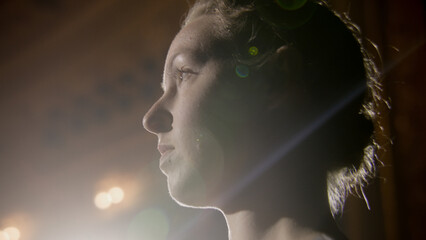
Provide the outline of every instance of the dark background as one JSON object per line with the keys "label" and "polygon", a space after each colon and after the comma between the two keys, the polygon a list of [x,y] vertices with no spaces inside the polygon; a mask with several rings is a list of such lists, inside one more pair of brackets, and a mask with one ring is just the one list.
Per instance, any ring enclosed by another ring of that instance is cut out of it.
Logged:
{"label": "dark background", "polygon": [[[150,239],[143,226],[157,227],[171,239],[226,239],[224,220],[215,211],[202,211],[178,207],[168,196],[164,177],[158,169],[156,138],[144,131],[141,122],[142,116],[161,93],[159,85],[163,63],[169,44],[176,33],[188,5],[187,1],[165,0],[161,1],[151,0],[1,0],[0,5],[0,231],[9,226],[17,226],[21,231],[23,240],[85,240]],[[381,118],[385,134],[393,143],[383,140],[386,150],[380,153],[383,163],[379,170],[379,178],[366,190],[372,211],[367,210],[363,200],[355,197],[349,198],[345,214],[338,220],[345,232],[354,240],[369,239],[426,239],[424,228],[426,199],[425,150],[426,146],[425,69],[425,7],[423,1],[369,0],[335,0],[330,3],[339,13],[347,12],[363,31],[365,37],[377,44],[380,54],[374,54],[384,71],[383,90],[393,108],[389,111],[384,106]],[[94,195],[113,186],[121,186],[126,194],[124,202],[107,210],[98,210],[93,203]],[[369,51],[375,52],[374,47],[369,43]]]}

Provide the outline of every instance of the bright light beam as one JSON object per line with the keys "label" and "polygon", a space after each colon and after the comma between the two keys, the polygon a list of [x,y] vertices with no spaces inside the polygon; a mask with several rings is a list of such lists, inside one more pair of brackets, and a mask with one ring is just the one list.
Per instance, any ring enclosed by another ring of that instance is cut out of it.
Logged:
{"label": "bright light beam", "polygon": [[251,183],[263,173],[274,165],[279,161],[292,150],[332,117],[365,91],[366,87],[363,83],[361,86],[357,86],[353,91],[339,101],[333,106],[321,115],[314,121],[309,125],[297,134],[289,141],[284,144],[270,155],[263,161],[253,168],[251,172],[248,174],[240,181],[227,191],[224,195],[218,202],[220,205],[225,202],[230,200],[238,193],[242,191],[245,187]]}

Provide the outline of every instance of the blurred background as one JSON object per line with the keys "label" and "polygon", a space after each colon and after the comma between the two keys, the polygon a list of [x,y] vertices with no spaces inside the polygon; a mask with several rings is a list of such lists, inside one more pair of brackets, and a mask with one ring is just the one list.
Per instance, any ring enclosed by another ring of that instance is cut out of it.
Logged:
{"label": "blurred background", "polygon": [[[162,66],[169,44],[178,30],[181,20],[189,5],[186,0],[1,0],[0,5],[0,240],[87,240],[146,239],[150,240],[181,239],[226,239],[225,222],[216,211],[181,208],[167,195],[166,180],[159,170],[155,137],[144,131],[141,122],[143,115],[161,93],[160,86]],[[379,170],[379,177],[367,190],[371,212],[367,208],[363,200],[352,196],[348,201],[346,211],[338,221],[350,239],[425,239],[424,222],[426,215],[426,164],[424,150],[426,146],[425,65],[425,2],[420,0],[402,2],[394,0],[330,0],[333,9],[348,14],[361,28],[365,37],[377,45],[379,54],[374,54],[384,71],[383,90],[393,106],[390,111],[384,109],[381,119],[385,133],[394,143],[381,153],[383,164]],[[370,51],[376,52],[373,44],[369,44]]]}

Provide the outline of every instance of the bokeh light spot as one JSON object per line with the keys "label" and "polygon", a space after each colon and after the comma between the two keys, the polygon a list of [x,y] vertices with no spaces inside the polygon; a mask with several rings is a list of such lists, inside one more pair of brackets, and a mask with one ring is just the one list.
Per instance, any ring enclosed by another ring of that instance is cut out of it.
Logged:
{"label": "bokeh light spot", "polygon": [[9,236],[6,232],[0,231],[0,240],[10,240]]}
{"label": "bokeh light spot", "polygon": [[167,239],[168,234],[169,230],[169,220],[165,213],[162,210],[154,208],[150,208],[139,213],[133,220],[129,227],[127,240],[139,240],[143,239],[150,240],[163,240]]}
{"label": "bokeh light spot", "polygon": [[111,199],[111,202],[115,204],[117,204],[123,201],[124,197],[124,192],[121,188],[117,187],[114,187],[110,189],[108,193]]}
{"label": "bokeh light spot", "polygon": [[286,10],[290,10],[291,11],[296,10],[301,8],[306,4],[307,0],[276,0],[276,3],[282,8]]}
{"label": "bokeh light spot", "polygon": [[253,46],[249,48],[249,54],[252,56],[256,56],[258,53],[258,48],[254,46]]}
{"label": "bokeh light spot", "polygon": [[247,66],[243,65],[237,65],[235,69],[236,74],[241,78],[245,78],[249,76],[249,68]]}
{"label": "bokeh light spot", "polygon": [[3,230],[5,234],[8,238],[10,240],[19,240],[21,235],[20,230],[15,227],[9,227]]}
{"label": "bokeh light spot", "polygon": [[108,193],[102,192],[100,193],[98,193],[95,198],[95,201],[94,201],[97,208],[102,209],[106,209],[110,207],[112,203],[112,201],[111,197]]}

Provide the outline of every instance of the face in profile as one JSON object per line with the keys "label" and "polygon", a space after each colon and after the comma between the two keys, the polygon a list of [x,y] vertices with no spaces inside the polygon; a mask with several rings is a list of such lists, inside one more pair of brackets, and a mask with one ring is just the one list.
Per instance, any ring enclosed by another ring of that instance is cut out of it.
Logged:
{"label": "face in profile", "polygon": [[244,87],[244,79],[239,78],[235,73],[235,66],[219,45],[221,41],[217,40],[212,29],[214,25],[214,18],[205,16],[190,23],[182,29],[171,44],[164,67],[163,94],[151,108],[144,117],[144,128],[158,136],[158,149],[161,153],[160,168],[167,177],[169,191],[172,197],[182,204],[193,206],[211,206],[224,190],[226,186],[234,183],[239,176],[239,172],[244,169],[250,152],[250,144],[247,136],[253,136],[253,131],[247,131],[255,118],[246,101],[247,91],[242,91]]}

